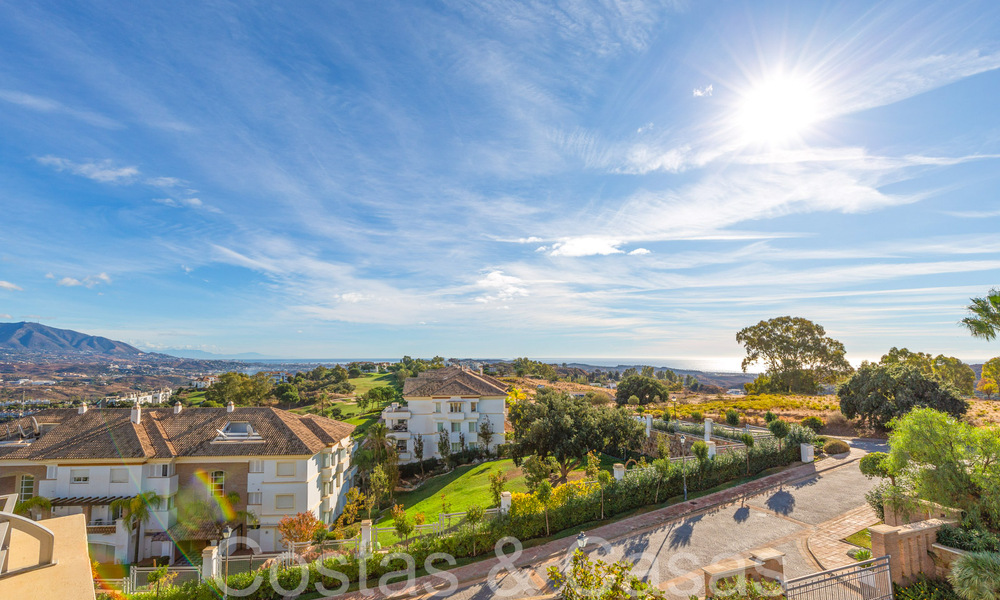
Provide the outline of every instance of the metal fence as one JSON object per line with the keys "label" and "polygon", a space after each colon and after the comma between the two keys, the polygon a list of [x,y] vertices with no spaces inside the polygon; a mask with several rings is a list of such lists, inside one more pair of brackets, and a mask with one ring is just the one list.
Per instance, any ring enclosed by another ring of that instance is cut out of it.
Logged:
{"label": "metal fence", "polygon": [[788,580],[784,585],[787,600],[893,600],[893,595],[889,557],[884,556],[848,566],[817,573],[806,576]]}
{"label": "metal fence", "polygon": [[[146,567],[132,566],[128,576],[123,587],[127,593],[138,591],[150,587],[149,576],[163,567]],[[171,585],[180,585],[192,581],[199,583],[201,582],[201,568],[194,566],[167,566],[167,574],[176,574],[176,577],[171,581]]]}

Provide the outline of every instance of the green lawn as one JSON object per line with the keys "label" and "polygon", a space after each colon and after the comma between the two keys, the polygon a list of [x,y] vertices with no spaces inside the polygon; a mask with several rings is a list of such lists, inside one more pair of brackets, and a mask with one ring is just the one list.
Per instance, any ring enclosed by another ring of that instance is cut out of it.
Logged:
{"label": "green lawn", "polygon": [[353,438],[358,439],[363,438],[370,427],[379,421],[380,413],[367,413],[363,415],[356,415],[350,418],[344,419],[345,422],[356,426],[356,429],[352,435]]}
{"label": "green lawn", "polygon": [[847,543],[867,549],[871,549],[871,537],[869,529],[867,528],[848,536],[845,540]]}
{"label": "green lawn", "polygon": [[205,391],[197,391],[185,396],[184,400],[190,404],[188,405],[196,406],[200,404],[205,401]]}
{"label": "green lawn", "polygon": [[352,378],[347,381],[355,387],[355,397],[363,394],[374,387],[383,386],[392,386],[394,381],[394,374],[389,373],[383,374],[372,373],[374,374],[367,374],[360,378]]}

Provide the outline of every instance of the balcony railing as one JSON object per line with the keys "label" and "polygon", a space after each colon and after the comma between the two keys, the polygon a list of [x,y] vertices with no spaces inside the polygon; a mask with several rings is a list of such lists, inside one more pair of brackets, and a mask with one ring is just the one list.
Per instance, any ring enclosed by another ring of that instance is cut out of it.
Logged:
{"label": "balcony railing", "polygon": [[404,422],[405,423],[397,423],[391,427],[391,431],[402,432],[409,432],[408,424]]}
{"label": "balcony railing", "polygon": [[[16,502],[16,495],[0,496],[0,579],[29,571],[54,565],[55,561],[53,560],[55,536],[52,531],[36,522],[22,516],[10,512]],[[6,570],[7,561],[5,554],[10,551],[11,534],[15,529],[36,539],[38,544],[38,557],[35,564],[12,570]]]}

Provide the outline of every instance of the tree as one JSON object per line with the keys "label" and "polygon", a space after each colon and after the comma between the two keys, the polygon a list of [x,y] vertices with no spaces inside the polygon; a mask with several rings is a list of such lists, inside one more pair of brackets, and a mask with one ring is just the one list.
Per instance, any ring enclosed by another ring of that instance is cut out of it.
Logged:
{"label": "tree", "polygon": [[886,365],[900,364],[914,366],[926,377],[934,377],[944,384],[950,385],[964,395],[969,396],[974,393],[975,373],[973,369],[956,357],[948,357],[941,354],[935,357],[923,352],[913,352],[905,348],[900,349],[893,346],[887,354],[882,356],[880,363]]}
{"label": "tree", "polygon": [[424,459],[424,449],[425,451],[423,435],[418,434],[414,442],[414,453],[416,458],[420,464],[421,476],[422,478],[424,475],[424,467],[423,463]]}
{"label": "tree", "polygon": [[483,417],[479,424],[478,430],[479,436],[479,440],[484,446],[485,452],[490,453],[490,444],[492,441],[495,431],[491,420],[487,417]]}
{"label": "tree", "polygon": [[985,297],[970,299],[971,303],[967,308],[971,315],[961,320],[961,324],[967,328],[972,336],[990,341],[996,338],[997,334],[1000,330],[1000,289],[991,289]]}
{"label": "tree", "polygon": [[998,386],[995,380],[982,378],[979,383],[976,389],[980,392],[985,395],[987,399],[990,399],[993,395],[998,393]]}
{"label": "tree", "polygon": [[884,452],[870,452],[863,457],[859,463],[859,470],[869,479],[877,478],[881,479],[892,478],[894,483],[894,477],[889,469],[889,455]]}
{"label": "tree", "polygon": [[734,427],[738,427],[740,422],[740,417],[739,412],[734,409],[728,409],[725,414],[725,419],[728,425]]}
{"label": "tree", "polygon": [[592,481],[596,480],[600,469],[600,460],[594,451],[589,451],[586,457],[586,462],[585,475],[587,480]]}
{"label": "tree", "polygon": [[113,500],[110,505],[112,512],[120,512],[125,526],[129,532],[129,536],[136,534],[135,558],[133,564],[138,563],[139,559],[139,548],[141,540],[138,535],[138,531],[141,525],[149,521],[152,517],[152,512],[159,507],[162,502],[163,498],[151,490],[132,497]]}
{"label": "tree", "polygon": [[643,425],[629,416],[622,408],[595,407],[584,398],[573,398],[556,390],[544,389],[537,394],[533,403],[528,403],[511,416],[514,432],[514,440],[510,446],[512,457],[518,465],[528,456],[534,454],[543,459],[553,457],[559,465],[561,479],[565,480],[570,471],[582,464],[588,452],[611,447],[633,450],[640,448],[646,434]]}
{"label": "tree", "polygon": [[768,428],[772,435],[782,443],[784,438],[787,437],[791,429],[788,423],[780,419],[775,419],[768,424]]}
{"label": "tree", "polygon": [[397,535],[406,541],[415,528],[415,524],[413,520],[409,518],[402,506],[398,504],[394,504],[391,510],[392,517],[395,531]]}
{"label": "tree", "polygon": [[969,405],[956,395],[952,387],[942,384],[934,378],[928,378],[915,366],[903,364],[887,365],[864,364],[838,391],[841,411],[847,419],[858,419],[860,423],[884,430],[891,419],[904,414],[916,407],[929,407],[942,410],[957,417],[964,415]]}
{"label": "tree", "polygon": [[543,481],[548,481],[551,475],[558,467],[554,458],[548,457],[544,459],[536,455],[529,455],[523,462],[522,468],[529,491],[535,491]]}
{"label": "tree", "polygon": [[160,595],[161,586],[167,587],[179,576],[179,572],[170,572],[169,565],[165,565],[157,566],[154,560],[154,570],[147,575],[147,583],[155,586],[155,598],[159,599]]}
{"label": "tree", "polygon": [[553,490],[551,485],[547,480],[543,480],[538,486],[534,492],[535,496],[542,506],[544,511],[546,527],[546,536],[550,536],[549,525],[547,515],[549,504],[551,500]]}
{"label": "tree", "polygon": [[970,552],[964,554],[956,559],[948,575],[948,579],[957,595],[965,600],[1000,600],[1000,553],[990,552]]}
{"label": "tree", "polygon": [[378,386],[372,388],[365,393],[358,397],[357,403],[362,410],[369,410],[376,411],[392,402],[396,397],[396,392],[394,388],[389,386]]}
{"label": "tree", "polygon": [[749,433],[743,433],[741,436],[741,442],[745,445],[746,449],[746,460],[747,476],[751,475],[750,474],[750,451],[753,447],[755,443],[755,439],[753,435]]}
{"label": "tree", "polygon": [[300,512],[294,515],[287,515],[280,520],[277,527],[281,542],[288,547],[292,548],[294,544],[305,543],[313,540],[317,533],[325,529],[325,525],[310,511]]}
{"label": "tree", "polygon": [[640,375],[630,375],[622,379],[616,390],[616,400],[620,405],[629,404],[630,397],[635,396],[638,400],[638,404],[643,405],[658,401],[665,401],[669,399],[669,389],[661,382],[653,378]]}
{"label": "tree", "polygon": [[985,362],[982,368],[982,379],[991,381],[1000,387],[1000,357],[993,358]]}
{"label": "tree", "polygon": [[14,513],[22,516],[26,516],[30,517],[32,512],[36,509],[43,510],[51,510],[51,501],[43,496],[34,496],[26,500],[21,500],[16,503],[14,509]]}
{"label": "tree", "polygon": [[582,550],[577,549],[572,556],[570,569],[566,573],[558,566],[549,567],[547,572],[554,588],[559,589],[562,600],[659,600],[665,597],[662,592],[633,574],[633,564],[626,559],[610,564],[600,560],[592,561]]}
{"label": "tree", "polygon": [[490,492],[494,507],[499,507],[501,503],[502,494],[504,490],[506,482],[506,477],[503,471],[499,470],[499,469],[489,475],[489,484]]}
{"label": "tree", "polygon": [[274,389],[274,393],[279,402],[286,404],[297,404],[300,400],[298,389],[294,384],[285,382],[277,385]]}
{"label": "tree", "polygon": [[370,489],[368,494],[371,499],[371,503],[368,507],[369,515],[369,519],[371,516],[371,510],[373,506],[380,506],[382,500],[390,491],[390,483],[387,475],[381,465],[376,465],[372,472],[369,484]]}
{"label": "tree", "polygon": [[385,464],[391,448],[391,442],[388,437],[388,429],[384,423],[376,423],[368,429],[367,436],[362,447],[371,451],[375,464]]}
{"label": "tree", "polygon": [[448,432],[442,430],[439,434],[437,444],[438,453],[443,461],[447,461],[447,460],[451,453],[451,446],[448,434]]}
{"label": "tree", "polygon": [[764,363],[774,391],[816,393],[818,384],[835,382],[840,378],[850,373],[852,369],[845,357],[846,352],[842,343],[827,336],[823,327],[806,319],[786,316],[771,319],[743,329],[736,334],[737,342],[744,346],[747,354],[742,363],[742,368],[745,373],[748,367],[759,362]]}

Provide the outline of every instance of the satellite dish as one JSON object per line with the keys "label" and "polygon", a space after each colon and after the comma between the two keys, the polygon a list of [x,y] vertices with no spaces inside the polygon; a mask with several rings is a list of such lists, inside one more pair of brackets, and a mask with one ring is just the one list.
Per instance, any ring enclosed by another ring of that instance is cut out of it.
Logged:
{"label": "satellite dish", "polygon": [[33,415],[31,418],[33,428],[36,435],[40,434],[40,427],[35,417]]}
{"label": "satellite dish", "polygon": [[21,438],[23,438],[27,437],[20,423],[19,422],[17,426]]}
{"label": "satellite dish", "polygon": [[9,439],[11,437],[11,433],[10,428],[8,423],[6,426],[6,434],[5,439]]}

